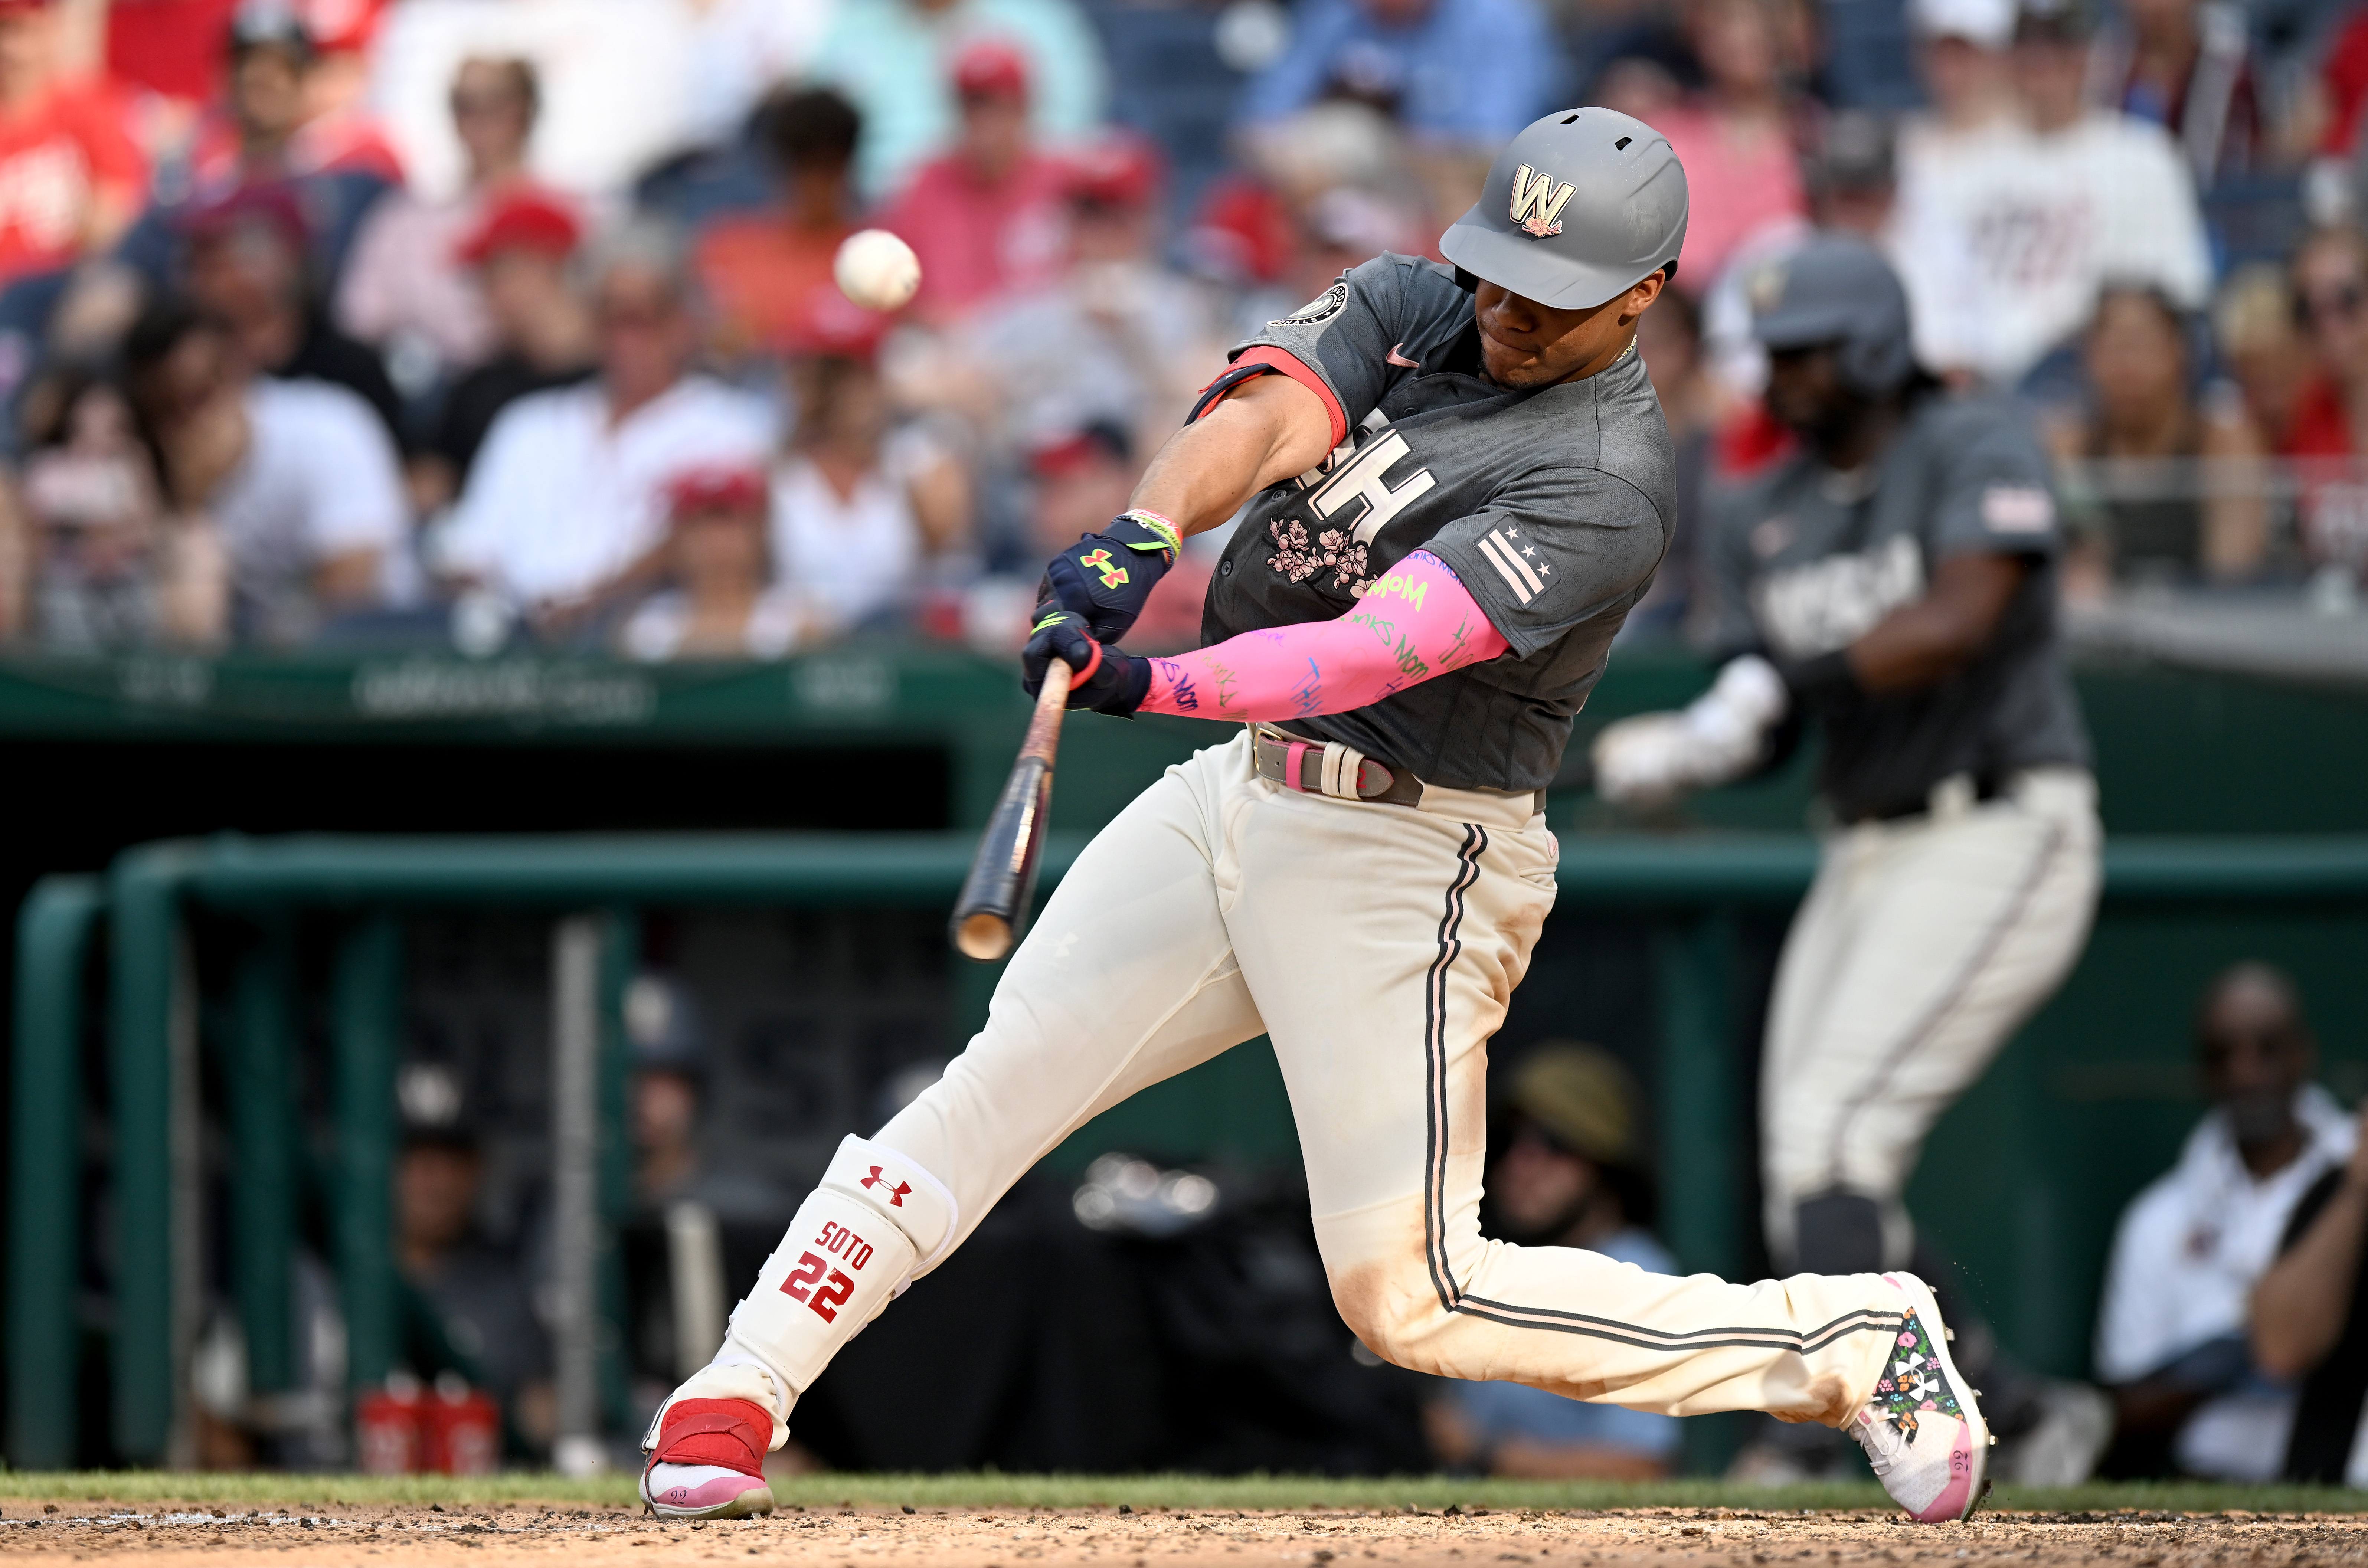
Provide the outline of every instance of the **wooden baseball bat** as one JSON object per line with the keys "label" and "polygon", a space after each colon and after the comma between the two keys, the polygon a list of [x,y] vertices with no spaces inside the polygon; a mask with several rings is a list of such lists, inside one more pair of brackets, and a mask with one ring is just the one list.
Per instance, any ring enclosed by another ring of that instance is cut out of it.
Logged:
{"label": "wooden baseball bat", "polygon": [[1026,736],[998,803],[990,818],[950,923],[950,937],[956,949],[973,960],[994,962],[1012,950],[1025,926],[1033,894],[1047,821],[1056,750],[1073,670],[1064,660],[1050,659]]}

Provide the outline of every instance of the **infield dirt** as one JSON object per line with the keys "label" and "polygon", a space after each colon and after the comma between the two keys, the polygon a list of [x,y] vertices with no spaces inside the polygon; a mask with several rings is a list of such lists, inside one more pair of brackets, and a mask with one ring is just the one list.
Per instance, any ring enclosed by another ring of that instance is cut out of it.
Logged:
{"label": "infield dirt", "polygon": [[1118,1568],[1247,1568],[1269,1563],[1403,1564],[1462,1568],[1505,1562],[1668,1568],[1826,1568],[1845,1564],[2120,1564],[2126,1568],[2268,1568],[2271,1565],[2368,1564],[2368,1519],[2353,1516],[1984,1513],[1965,1526],[1919,1527],[1875,1514],[1646,1509],[1579,1512],[1477,1509],[1470,1513],[1316,1509],[1294,1511],[939,1508],[785,1509],[768,1519],[670,1526],[620,1508],[350,1506],[328,1512],[173,1510],[9,1502],[0,1527],[0,1554],[217,1568],[246,1563],[380,1568],[439,1564],[620,1568],[666,1561],[846,1565],[925,1563],[958,1568],[1040,1568],[1088,1563]]}

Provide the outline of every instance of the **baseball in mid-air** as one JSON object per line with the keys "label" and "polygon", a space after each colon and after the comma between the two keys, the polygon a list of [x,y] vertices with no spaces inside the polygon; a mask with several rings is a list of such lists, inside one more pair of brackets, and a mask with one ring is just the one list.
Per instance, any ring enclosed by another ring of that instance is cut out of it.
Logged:
{"label": "baseball in mid-air", "polygon": [[833,275],[839,289],[853,303],[875,311],[894,311],[907,302],[918,288],[921,274],[918,259],[910,246],[894,233],[880,229],[867,229],[853,233],[842,243],[836,255]]}

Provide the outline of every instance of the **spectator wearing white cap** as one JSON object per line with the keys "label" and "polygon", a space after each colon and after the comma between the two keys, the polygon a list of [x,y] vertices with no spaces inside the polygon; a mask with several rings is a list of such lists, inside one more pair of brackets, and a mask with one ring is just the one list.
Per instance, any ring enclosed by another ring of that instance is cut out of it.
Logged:
{"label": "spectator wearing white cap", "polygon": [[[2212,267],[2192,181],[2181,153],[2161,127],[2087,102],[2083,88],[2092,22],[2084,0],[2028,0],[2015,25],[2011,71],[2020,113],[2015,122],[1917,140],[1903,148],[1899,200],[1893,233],[1895,257],[1913,301],[1918,358],[1928,368],[1953,378],[2013,387],[2053,350],[2066,344],[2092,317],[2101,287],[2109,281],[2154,289],[2182,310],[2201,308],[2212,283]],[[1973,0],[1943,0],[1952,10]]]}
{"label": "spectator wearing white cap", "polygon": [[2014,0],[1910,0],[1908,14],[1916,42],[1916,59],[1930,108],[1910,118],[1900,127],[1895,154],[1896,176],[1887,248],[1911,296],[1920,351],[1934,369],[1949,366],[1964,357],[1954,346],[1975,329],[1957,324],[1953,275],[1969,267],[1966,247],[1950,222],[1949,199],[1965,166],[1982,163],[2015,133],[2015,104],[2008,72],[2008,53],[2014,29]]}
{"label": "spectator wearing white cap", "polygon": [[2014,119],[2014,100],[2009,77],[2008,52],[2015,30],[2015,0],[1911,0],[1907,12],[1916,40],[1916,56],[1930,106],[1929,112],[1911,118],[1902,131],[1902,157],[1929,142],[1947,142],[2000,127]]}

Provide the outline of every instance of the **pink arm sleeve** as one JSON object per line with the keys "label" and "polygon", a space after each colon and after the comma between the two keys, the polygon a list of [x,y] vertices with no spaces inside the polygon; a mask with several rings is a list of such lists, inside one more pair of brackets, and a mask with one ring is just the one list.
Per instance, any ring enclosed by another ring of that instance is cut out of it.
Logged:
{"label": "pink arm sleeve", "polygon": [[1247,632],[1194,653],[1152,659],[1151,687],[1138,711],[1245,721],[1274,721],[1349,711],[1449,671],[1497,657],[1509,646],[1444,562],[1418,551],[1372,585],[1356,607],[1338,619]]}

